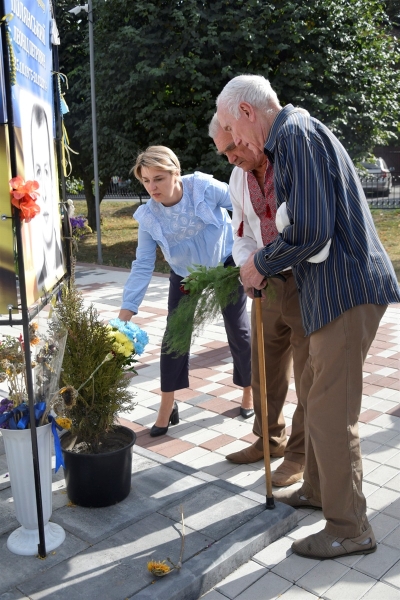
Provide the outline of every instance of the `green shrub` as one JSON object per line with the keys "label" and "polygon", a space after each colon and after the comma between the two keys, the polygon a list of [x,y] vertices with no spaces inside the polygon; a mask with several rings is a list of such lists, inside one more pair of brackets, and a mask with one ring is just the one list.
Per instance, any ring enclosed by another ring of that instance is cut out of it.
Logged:
{"label": "green shrub", "polygon": [[72,420],[71,435],[76,438],[76,443],[83,443],[87,445],[90,452],[99,452],[103,436],[115,426],[119,412],[133,409],[134,405],[130,393],[126,390],[129,380],[123,368],[124,357],[113,351],[113,343],[106,324],[102,321],[93,305],[85,307],[82,295],[72,282],[70,287],[64,289],[61,302],[55,307],[57,313],[68,332],[61,376],[61,384],[79,390],[77,397],[73,394],[64,394],[64,414]]}

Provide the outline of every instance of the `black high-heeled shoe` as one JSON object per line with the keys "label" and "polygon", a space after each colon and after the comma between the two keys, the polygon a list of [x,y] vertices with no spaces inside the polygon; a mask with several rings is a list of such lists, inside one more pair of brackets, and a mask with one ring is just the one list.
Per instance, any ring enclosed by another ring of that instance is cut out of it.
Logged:
{"label": "black high-heeled shoe", "polygon": [[240,408],[240,416],[242,416],[242,418],[247,419],[251,417],[255,414],[253,408],[251,409],[245,409],[241,407]]}
{"label": "black high-heeled shoe", "polygon": [[167,433],[170,424],[175,425],[179,424],[179,415],[178,406],[175,400],[173,408],[170,416],[168,425],[165,427],[159,427],[154,424],[151,428],[150,433],[150,437],[155,437],[163,435]]}

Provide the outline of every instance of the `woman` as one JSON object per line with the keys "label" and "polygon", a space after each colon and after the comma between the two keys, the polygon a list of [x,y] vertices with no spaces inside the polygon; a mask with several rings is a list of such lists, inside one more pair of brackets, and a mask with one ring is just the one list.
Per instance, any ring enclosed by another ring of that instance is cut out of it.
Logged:
{"label": "woman", "polygon": [[[127,322],[137,313],[151,279],[155,263],[157,244],[171,268],[168,304],[168,315],[176,308],[184,293],[180,289],[182,278],[188,275],[187,267],[197,264],[213,267],[222,262],[227,266],[234,264],[231,254],[233,242],[233,231],[227,211],[231,206],[227,184],[217,181],[210,176],[199,172],[181,177],[179,159],[169,148],[162,146],[151,146],[137,157],[133,171],[135,176],[145,187],[151,198],[146,204],[139,207],[135,213],[135,219],[139,222],[138,243],[136,259],[132,264],[132,271],[124,288],[122,307],[118,318]],[[241,415],[247,419],[254,414],[252,401],[250,355],[250,328],[246,308],[246,297],[240,285],[239,299],[235,305],[230,305],[222,312],[234,364],[233,382],[243,388]],[[151,429],[150,435],[154,437],[166,433],[170,424],[179,424],[178,406],[174,399],[175,390],[188,387],[189,353],[179,357],[166,353],[165,335],[161,351],[160,367],[161,377],[161,403],[156,422]]]}

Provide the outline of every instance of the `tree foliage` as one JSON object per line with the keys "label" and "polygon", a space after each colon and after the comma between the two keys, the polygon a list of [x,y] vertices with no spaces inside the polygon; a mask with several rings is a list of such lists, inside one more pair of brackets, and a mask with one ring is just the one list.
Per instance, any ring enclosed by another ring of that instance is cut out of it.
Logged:
{"label": "tree foliage", "polygon": [[[112,175],[127,175],[137,153],[152,144],[168,145],[179,155],[185,173],[200,169],[227,181],[231,168],[217,154],[207,132],[208,123],[215,109],[215,100],[224,85],[234,76],[244,73],[260,74],[269,78],[283,105],[289,102],[305,108],[331,128],[355,158],[390,139],[399,129],[399,96],[400,87],[398,42],[390,32],[388,17],[380,0],[234,0],[111,0],[95,0],[95,47],[100,176],[105,182]],[[87,42],[83,35],[83,22],[79,27],[81,42],[78,48],[80,55],[86,53],[86,68],[66,56],[62,23],[62,43],[60,63],[70,80],[69,104],[72,112],[66,119],[72,146],[79,148],[80,154],[74,161],[77,169],[91,172],[91,134]]]}
{"label": "tree foliage", "polygon": [[400,28],[400,0],[385,0],[384,3],[385,10],[387,14],[393,25]]}

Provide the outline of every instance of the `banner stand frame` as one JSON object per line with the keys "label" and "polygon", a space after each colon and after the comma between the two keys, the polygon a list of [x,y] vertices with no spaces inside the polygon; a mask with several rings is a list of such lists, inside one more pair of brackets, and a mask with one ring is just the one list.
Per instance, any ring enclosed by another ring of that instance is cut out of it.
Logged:
{"label": "banner stand frame", "polygon": [[[67,250],[67,272],[38,305],[30,309],[27,302],[26,281],[25,277],[21,223],[17,209],[10,203],[13,221],[15,226],[18,260],[18,269],[20,304],[18,308],[22,314],[20,318],[14,319],[11,312],[15,307],[9,306],[9,318],[0,320],[0,325],[22,325],[24,344],[24,355],[26,367],[26,384],[29,408],[31,431],[32,455],[39,537],[38,552],[38,558],[47,558],[46,550],[43,513],[37,435],[34,408],[34,387],[29,339],[29,323],[48,302],[49,298],[61,288],[65,280],[69,279],[71,271],[71,261],[70,257],[71,245],[71,240],[65,235]],[[4,71],[5,93],[7,116],[7,129],[9,144],[11,176],[16,178],[17,174],[16,144],[14,129],[14,117],[12,101],[12,88],[10,78],[10,67],[9,52],[6,39],[6,19],[0,22],[1,41]],[[54,96],[53,108],[56,112],[57,136],[57,151],[59,175],[62,179],[63,201],[63,225],[65,234],[67,217],[65,207],[65,183],[63,171],[60,167],[60,151],[59,144],[63,142],[60,138],[60,110],[55,101],[56,96]],[[0,0],[0,20],[6,16],[4,0]],[[54,58],[54,45],[53,47],[53,60]]]}

